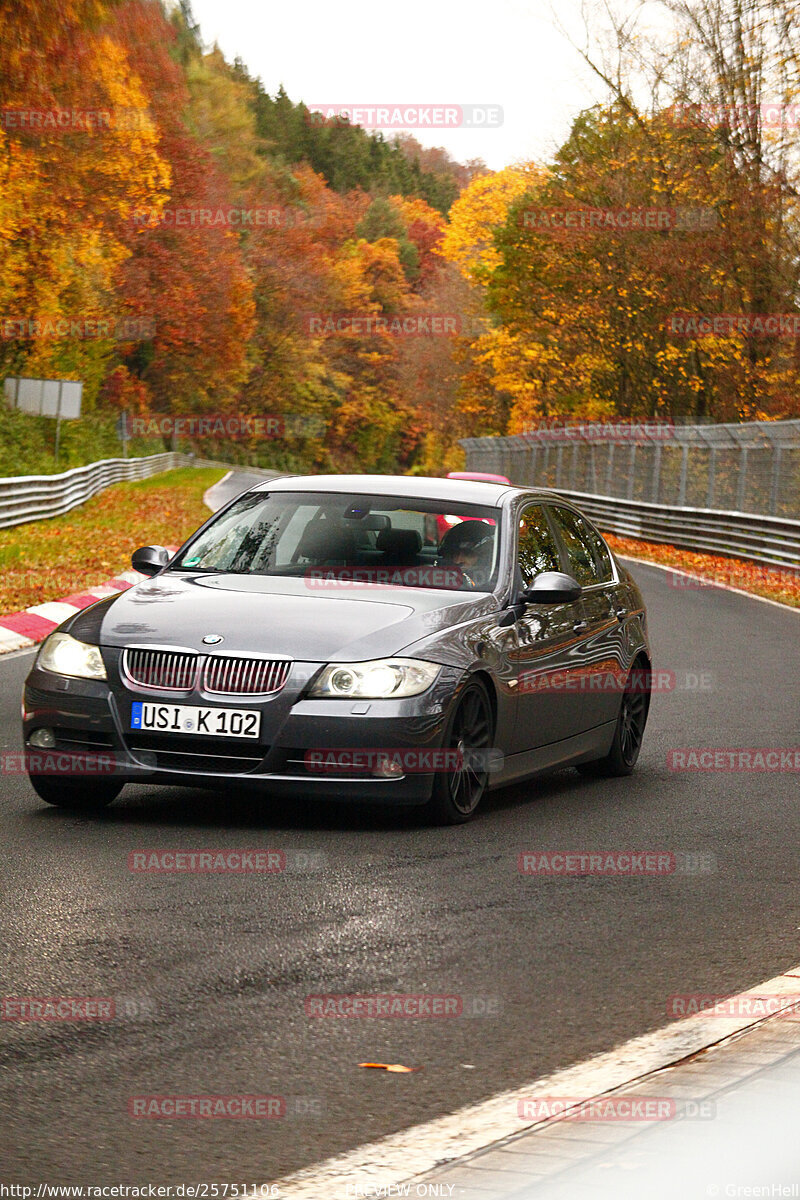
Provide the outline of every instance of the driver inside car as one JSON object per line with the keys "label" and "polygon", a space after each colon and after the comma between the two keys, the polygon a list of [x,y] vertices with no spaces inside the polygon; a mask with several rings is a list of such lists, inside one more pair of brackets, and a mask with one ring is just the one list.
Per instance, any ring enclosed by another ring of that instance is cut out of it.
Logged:
{"label": "driver inside car", "polygon": [[441,541],[439,549],[439,564],[456,567],[464,574],[464,582],[467,587],[474,587],[483,584],[488,580],[491,573],[494,539],[494,531],[481,521],[462,522],[448,530]]}

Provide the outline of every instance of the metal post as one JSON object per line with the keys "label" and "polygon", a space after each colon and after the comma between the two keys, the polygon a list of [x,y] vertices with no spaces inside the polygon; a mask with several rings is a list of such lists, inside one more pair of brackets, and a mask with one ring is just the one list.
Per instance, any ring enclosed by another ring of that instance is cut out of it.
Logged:
{"label": "metal post", "polygon": [[744,511],[746,482],[748,461],[748,448],[743,446],[740,452],[740,473],[738,482],[737,497],[737,508],[740,512]]}
{"label": "metal post", "polygon": [[564,448],[562,444],[559,444],[556,453],[556,489],[560,489],[562,482],[563,452]]}
{"label": "metal post", "polygon": [[532,449],[531,463],[529,483],[529,487],[537,484],[537,475],[539,452],[539,445],[534,445]]}
{"label": "metal post", "polygon": [[593,494],[597,494],[598,490],[596,464],[596,448],[594,443],[589,444],[590,466],[590,474],[591,482],[590,486]]}
{"label": "metal post", "polygon": [[550,445],[548,444],[543,447],[543,457],[541,486],[549,487],[549,473]]}
{"label": "metal post", "polygon": [[608,446],[607,463],[606,480],[605,495],[611,495],[612,484],[615,444],[612,440]]}
{"label": "metal post", "polygon": [[579,490],[576,485],[577,479],[577,469],[578,443],[574,441],[573,446],[571,465],[571,469],[570,490],[575,491]]}
{"label": "metal post", "polygon": [[633,499],[634,493],[635,473],[636,455],[637,445],[635,441],[631,443],[630,450],[628,472],[627,499]]}
{"label": "metal post", "polygon": [[661,459],[661,451],[662,449],[660,441],[655,443],[654,450],[653,471],[651,489],[651,501],[654,503],[659,503],[660,489]]}
{"label": "metal post", "polygon": [[780,492],[780,479],[782,459],[782,447],[779,445],[773,448],[773,455],[771,481],[770,496],[770,504],[769,511],[771,515],[777,515]]}
{"label": "metal post", "polygon": [[59,387],[55,436],[55,465],[58,465],[60,445],[61,417],[63,385],[63,380],[59,380]]}
{"label": "metal post", "polygon": [[708,474],[708,480],[706,502],[706,507],[710,509],[714,509],[717,450],[714,446],[710,451]]}
{"label": "metal post", "polygon": [[689,447],[688,443],[683,445],[682,452],[678,496],[677,503],[678,507],[684,507],[686,504],[687,481],[688,469]]}

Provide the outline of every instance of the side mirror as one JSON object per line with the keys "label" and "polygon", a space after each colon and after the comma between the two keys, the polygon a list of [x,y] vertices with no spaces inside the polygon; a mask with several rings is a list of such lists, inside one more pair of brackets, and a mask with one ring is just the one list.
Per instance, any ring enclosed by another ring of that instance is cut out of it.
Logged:
{"label": "side mirror", "polygon": [[169,551],[161,546],[146,546],[138,549],[134,552],[131,559],[132,567],[137,571],[147,576],[152,576],[156,574],[167,565],[171,557]]}
{"label": "side mirror", "polygon": [[526,603],[534,603],[553,604],[573,602],[580,597],[582,589],[578,583],[571,575],[560,572],[542,572],[535,576],[531,584],[523,590],[522,597]]}

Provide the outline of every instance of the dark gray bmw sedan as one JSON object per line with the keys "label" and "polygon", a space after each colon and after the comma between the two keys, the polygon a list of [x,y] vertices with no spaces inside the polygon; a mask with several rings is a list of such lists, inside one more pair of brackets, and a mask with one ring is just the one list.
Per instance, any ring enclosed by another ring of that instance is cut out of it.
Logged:
{"label": "dark gray bmw sedan", "polygon": [[638,757],[648,713],[651,663],[643,601],[637,586],[590,522],[570,503],[553,494],[498,484],[460,480],[362,475],[289,477],[266,481],[236,498],[207,521],[172,558],[163,547],[143,547],[132,562],[148,579],[71,617],[43,643],[24,687],[23,721],[28,771],[37,795],[51,804],[88,811],[110,804],[127,782],[220,787],[233,783],[260,791],[343,800],[425,805],[438,823],[460,823],[472,817],[484,792],[559,766],[614,775],[630,774]]}

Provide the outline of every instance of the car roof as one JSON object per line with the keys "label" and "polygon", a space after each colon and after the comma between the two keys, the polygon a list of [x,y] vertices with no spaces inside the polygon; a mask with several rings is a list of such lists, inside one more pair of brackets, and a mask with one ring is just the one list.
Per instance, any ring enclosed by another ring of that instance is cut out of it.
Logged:
{"label": "car roof", "polygon": [[499,506],[507,495],[533,493],[542,497],[552,497],[553,493],[538,489],[520,488],[509,485],[477,481],[446,479],[435,477],[353,474],[349,475],[316,475],[282,476],[259,483],[251,491],[307,491],[366,494],[454,502]]}

